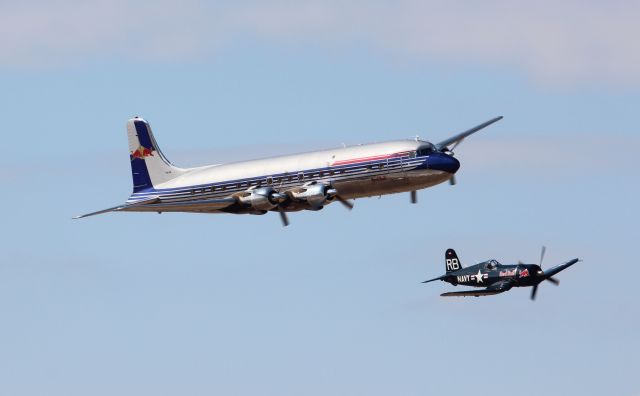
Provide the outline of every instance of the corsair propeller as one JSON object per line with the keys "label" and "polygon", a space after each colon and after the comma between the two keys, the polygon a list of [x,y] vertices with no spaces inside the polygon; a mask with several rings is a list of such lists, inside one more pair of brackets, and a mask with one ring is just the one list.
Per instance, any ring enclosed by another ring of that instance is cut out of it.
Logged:
{"label": "corsair propeller", "polygon": [[536,274],[539,280],[537,284],[533,286],[531,296],[531,300],[535,300],[536,295],[538,286],[542,281],[546,280],[556,285],[559,285],[559,281],[553,277],[545,275],[545,273],[542,269],[542,264],[546,251],[546,247],[542,245],[541,251],[540,260],[538,265],[539,269]]}

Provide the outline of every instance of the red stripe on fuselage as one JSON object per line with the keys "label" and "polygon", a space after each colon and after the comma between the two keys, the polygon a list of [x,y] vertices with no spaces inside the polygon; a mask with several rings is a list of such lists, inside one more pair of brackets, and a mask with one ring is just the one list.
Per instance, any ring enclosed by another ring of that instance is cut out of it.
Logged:
{"label": "red stripe on fuselage", "polygon": [[336,161],[331,164],[331,166],[344,165],[352,164],[371,161],[380,160],[384,159],[400,157],[404,155],[408,155],[409,152],[401,152],[397,153],[383,155],[373,156],[357,158],[353,159]]}

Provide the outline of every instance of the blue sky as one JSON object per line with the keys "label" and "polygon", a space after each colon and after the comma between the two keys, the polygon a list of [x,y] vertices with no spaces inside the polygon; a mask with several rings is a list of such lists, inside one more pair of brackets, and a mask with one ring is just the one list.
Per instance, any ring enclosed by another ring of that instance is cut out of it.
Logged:
{"label": "blue sky", "polygon": [[[154,3],[121,1],[110,3],[0,4],[4,41],[0,43],[0,128],[4,142],[0,174],[5,190],[0,258],[0,393],[16,395],[155,394],[368,395],[444,393],[467,394],[604,394],[637,395],[639,300],[635,285],[637,226],[640,81],[640,49],[635,39],[638,3],[563,2],[555,7],[520,6],[493,0],[482,10],[463,2],[353,2],[346,6],[336,2]],[[148,119],[165,154],[175,163],[187,166],[413,136],[436,141],[500,114],[506,118],[464,142],[456,153],[462,164],[455,188],[446,184],[419,192],[419,205],[411,205],[406,194],[357,201],[351,213],[334,204],[319,213],[292,213],[290,227],[282,228],[276,215],[255,216],[117,213],[72,222],[71,216],[123,203],[131,189],[124,123],[133,114]],[[486,259],[537,262],[541,244],[548,247],[544,267],[578,256],[584,261],[559,275],[561,285],[542,284],[534,304],[525,288],[492,298],[444,300],[438,294],[454,288],[442,283],[422,285],[420,281],[442,274],[444,249],[455,247],[464,265]]]}

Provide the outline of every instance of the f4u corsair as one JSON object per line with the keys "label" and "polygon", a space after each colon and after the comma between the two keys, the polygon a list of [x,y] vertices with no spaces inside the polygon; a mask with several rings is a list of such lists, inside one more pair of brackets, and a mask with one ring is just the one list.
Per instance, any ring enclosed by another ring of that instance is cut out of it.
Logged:
{"label": "f4u corsair", "polygon": [[463,268],[454,249],[448,249],[445,254],[446,274],[439,277],[422,282],[426,283],[438,280],[448,282],[455,286],[459,284],[477,287],[484,287],[484,290],[470,290],[455,292],[447,292],[440,295],[445,297],[456,296],[473,296],[477,297],[498,294],[509,290],[513,287],[519,287],[532,286],[531,300],[535,300],[538,285],[545,280],[557,285],[559,281],[552,276],[580,261],[577,257],[567,262],[545,270],[541,268],[546,249],[543,245],[539,264],[527,264],[519,263],[515,265],[503,265],[494,260],[489,260],[469,267]]}
{"label": "f4u corsair", "polygon": [[468,136],[502,119],[498,117],[435,144],[420,140],[402,140],[354,146],[278,157],[193,168],[179,168],[170,163],[160,150],[149,125],[143,118],[135,117],[127,122],[129,153],[133,182],[133,193],[123,205],[75,217],[79,218],[109,212],[168,212],[265,214],[270,211],[279,212],[284,226],[288,225],[287,212],[305,210],[319,210],[331,202],[339,201],[350,210],[353,206],[350,199],[411,191],[411,202],[417,203],[416,190],[433,186],[448,180],[455,185],[454,175],[461,165],[454,156],[453,149]]}

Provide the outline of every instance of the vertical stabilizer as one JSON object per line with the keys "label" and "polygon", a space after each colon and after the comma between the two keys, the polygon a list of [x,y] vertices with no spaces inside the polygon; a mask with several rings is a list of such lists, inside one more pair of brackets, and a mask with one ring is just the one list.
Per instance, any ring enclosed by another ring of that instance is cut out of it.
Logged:
{"label": "vertical stabilizer", "polygon": [[133,181],[133,192],[137,192],[151,189],[160,184],[168,181],[184,173],[185,169],[179,168],[172,165],[161,152],[152,133],[149,123],[140,117],[131,118],[127,123],[127,130],[131,165]]}
{"label": "vertical stabilizer", "polygon": [[456,271],[462,269],[462,266],[456,253],[454,249],[449,248],[448,250],[447,248],[445,255],[445,259],[446,271],[447,273]]}

